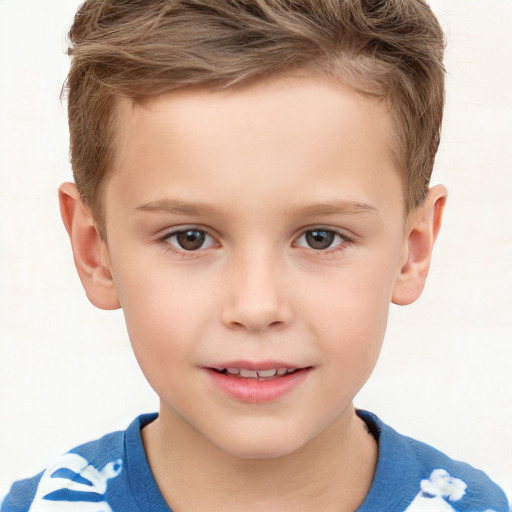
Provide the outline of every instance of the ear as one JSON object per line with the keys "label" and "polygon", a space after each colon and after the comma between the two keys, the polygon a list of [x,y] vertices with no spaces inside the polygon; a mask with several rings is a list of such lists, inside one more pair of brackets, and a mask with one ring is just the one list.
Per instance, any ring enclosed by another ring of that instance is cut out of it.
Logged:
{"label": "ear", "polygon": [[87,295],[92,304],[101,309],[109,310],[121,308],[112,276],[107,245],[101,238],[89,211],[82,201],[78,189],[74,183],[63,183],[59,189],[59,199],[61,215],[72,245],[74,261],[81,281]]}
{"label": "ear", "polygon": [[399,305],[407,305],[418,299],[422,293],[429,270],[433,246],[441,226],[442,216],[448,192],[444,186],[439,185],[430,189],[426,199],[410,216],[407,228],[404,246],[403,264],[400,273],[396,279],[392,302]]}

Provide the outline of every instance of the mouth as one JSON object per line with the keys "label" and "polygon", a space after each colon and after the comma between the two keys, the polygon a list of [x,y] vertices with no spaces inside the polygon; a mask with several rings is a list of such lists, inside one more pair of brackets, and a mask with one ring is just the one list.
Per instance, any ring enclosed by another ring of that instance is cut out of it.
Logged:
{"label": "mouth", "polygon": [[239,402],[251,404],[260,404],[278,401],[291,393],[303,383],[308,380],[308,376],[313,369],[313,366],[296,366],[281,362],[266,362],[262,363],[238,362],[233,361],[222,366],[204,367],[216,389]]}
{"label": "mouth", "polygon": [[260,369],[256,370],[244,368],[228,367],[230,368],[210,368],[216,373],[239,379],[251,379],[261,381],[274,380],[294,373],[305,369],[307,368],[290,368],[284,367],[264,369]]}

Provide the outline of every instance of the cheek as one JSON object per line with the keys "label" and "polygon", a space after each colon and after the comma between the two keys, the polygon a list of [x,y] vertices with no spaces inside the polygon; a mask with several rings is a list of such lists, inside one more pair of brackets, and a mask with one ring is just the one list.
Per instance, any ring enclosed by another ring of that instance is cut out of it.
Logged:
{"label": "cheek", "polygon": [[362,261],[357,265],[348,267],[324,280],[321,286],[312,284],[307,288],[308,292],[304,312],[308,311],[311,319],[310,328],[316,330],[315,339],[322,340],[327,345],[325,353],[331,356],[344,365],[344,371],[362,374],[370,373],[377,360],[385,333],[394,280],[394,259],[390,258],[387,262],[382,260]]}
{"label": "cheek", "polygon": [[326,274],[322,276],[316,275],[304,289],[308,291],[305,296],[308,308],[313,308],[317,317],[322,317],[322,323],[327,322],[334,325],[334,330],[341,329],[350,331],[357,338],[357,332],[374,329],[381,330],[385,328],[394,285],[396,264],[372,258],[365,261],[361,258],[359,262]]}
{"label": "cheek", "polygon": [[169,377],[171,366],[173,372],[179,372],[182,366],[193,359],[194,347],[205,325],[205,318],[209,316],[210,310],[204,288],[199,294],[193,279],[188,279],[155,265],[150,265],[137,272],[130,272],[125,269],[117,274],[121,277],[116,283],[129,335],[137,360],[150,383],[154,385],[156,380]]}
{"label": "cheek", "polygon": [[338,308],[332,308],[330,313],[325,309],[323,325],[324,338],[319,332],[316,337],[322,341],[323,364],[327,371],[326,377],[331,394],[331,400],[338,403],[336,409],[353,400],[373,372],[380,353],[386,329],[388,306],[386,301],[376,301],[374,295],[361,294],[357,296],[348,296],[338,303]]}

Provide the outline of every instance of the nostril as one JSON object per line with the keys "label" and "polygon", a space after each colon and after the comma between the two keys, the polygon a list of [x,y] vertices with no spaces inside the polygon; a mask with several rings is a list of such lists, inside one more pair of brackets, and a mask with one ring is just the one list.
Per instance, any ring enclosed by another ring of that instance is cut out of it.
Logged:
{"label": "nostril", "polygon": [[275,330],[281,328],[290,323],[293,316],[291,306],[284,298],[274,297],[261,297],[254,293],[248,295],[238,296],[238,295],[228,298],[222,306],[222,321],[229,329],[239,330],[241,329],[250,332],[260,332],[271,328]]}

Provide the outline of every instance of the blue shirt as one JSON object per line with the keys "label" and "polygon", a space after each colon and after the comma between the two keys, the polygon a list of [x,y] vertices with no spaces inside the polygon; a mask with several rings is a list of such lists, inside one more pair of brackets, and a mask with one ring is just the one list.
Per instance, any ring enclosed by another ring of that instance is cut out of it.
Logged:
{"label": "blue shirt", "polygon": [[[1,512],[172,512],[159,491],[146,458],[141,436],[141,428],[156,418],[156,414],[139,416],[126,430],[109,434],[98,440],[77,447],[59,458],[43,472],[32,478],[14,483],[0,508]],[[510,512],[504,492],[482,472],[464,463],[455,461],[430,446],[401,435],[369,412],[357,411],[379,443],[379,454],[375,476],[369,493],[357,512]]]}

